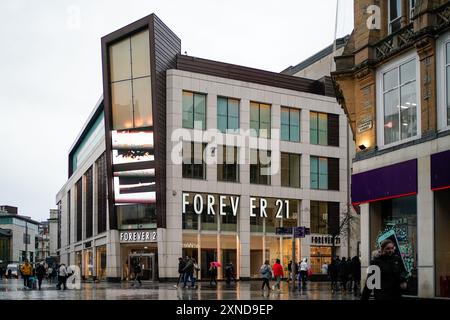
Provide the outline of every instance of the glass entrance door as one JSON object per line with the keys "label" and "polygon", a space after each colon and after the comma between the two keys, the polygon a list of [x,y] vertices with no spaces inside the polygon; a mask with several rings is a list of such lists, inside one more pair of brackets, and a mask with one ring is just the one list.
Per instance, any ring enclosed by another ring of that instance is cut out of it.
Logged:
{"label": "glass entrance door", "polygon": [[154,281],[156,276],[155,269],[155,256],[154,252],[149,254],[130,254],[128,258],[128,263],[129,271],[133,279],[135,278],[134,271],[134,265],[139,264],[141,271],[141,280],[149,280]]}

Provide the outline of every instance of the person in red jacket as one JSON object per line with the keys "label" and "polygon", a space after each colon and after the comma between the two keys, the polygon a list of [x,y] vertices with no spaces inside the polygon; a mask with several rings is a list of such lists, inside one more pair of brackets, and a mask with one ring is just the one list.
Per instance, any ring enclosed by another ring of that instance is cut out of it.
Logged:
{"label": "person in red jacket", "polygon": [[276,288],[279,292],[281,288],[280,287],[281,280],[284,274],[282,265],[280,264],[280,260],[278,259],[276,259],[276,261],[274,265],[273,266],[273,270],[274,276],[276,280],[276,283],[274,287],[275,288]]}

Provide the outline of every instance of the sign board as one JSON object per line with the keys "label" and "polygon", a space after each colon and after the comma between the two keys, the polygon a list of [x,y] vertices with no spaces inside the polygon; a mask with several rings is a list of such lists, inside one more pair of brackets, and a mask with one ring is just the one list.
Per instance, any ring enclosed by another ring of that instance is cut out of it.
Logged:
{"label": "sign board", "polygon": [[120,241],[122,243],[129,243],[150,242],[157,242],[157,231],[153,230],[132,230],[128,231],[121,231],[119,235]]}
{"label": "sign board", "polygon": [[297,238],[305,238],[305,227],[296,227],[294,230],[294,237]]}
{"label": "sign board", "polygon": [[279,235],[292,235],[292,227],[277,227],[276,230],[276,234]]}
{"label": "sign board", "polygon": [[361,133],[370,130],[373,126],[373,124],[372,117],[367,117],[363,119],[362,119],[358,122],[358,126],[357,127],[358,133]]}

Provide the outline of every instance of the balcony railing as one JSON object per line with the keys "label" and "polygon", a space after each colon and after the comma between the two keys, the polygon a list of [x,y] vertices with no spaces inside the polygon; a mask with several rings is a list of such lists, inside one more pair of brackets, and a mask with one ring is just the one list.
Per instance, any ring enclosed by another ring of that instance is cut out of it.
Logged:
{"label": "balcony railing", "polygon": [[377,60],[382,60],[411,45],[414,41],[414,37],[413,24],[411,23],[398,31],[392,34],[375,44],[374,49],[375,47],[375,55]]}
{"label": "balcony railing", "polygon": [[435,10],[436,18],[436,22],[437,26],[439,29],[444,27],[450,25],[450,2],[447,2],[447,3],[440,7]]}

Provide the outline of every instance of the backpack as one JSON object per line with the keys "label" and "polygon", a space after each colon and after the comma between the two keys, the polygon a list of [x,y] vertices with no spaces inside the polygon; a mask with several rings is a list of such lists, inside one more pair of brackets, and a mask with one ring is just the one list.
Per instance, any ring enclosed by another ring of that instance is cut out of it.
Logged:
{"label": "backpack", "polygon": [[261,266],[260,271],[262,275],[263,275],[268,272],[268,266],[264,264],[264,265]]}

